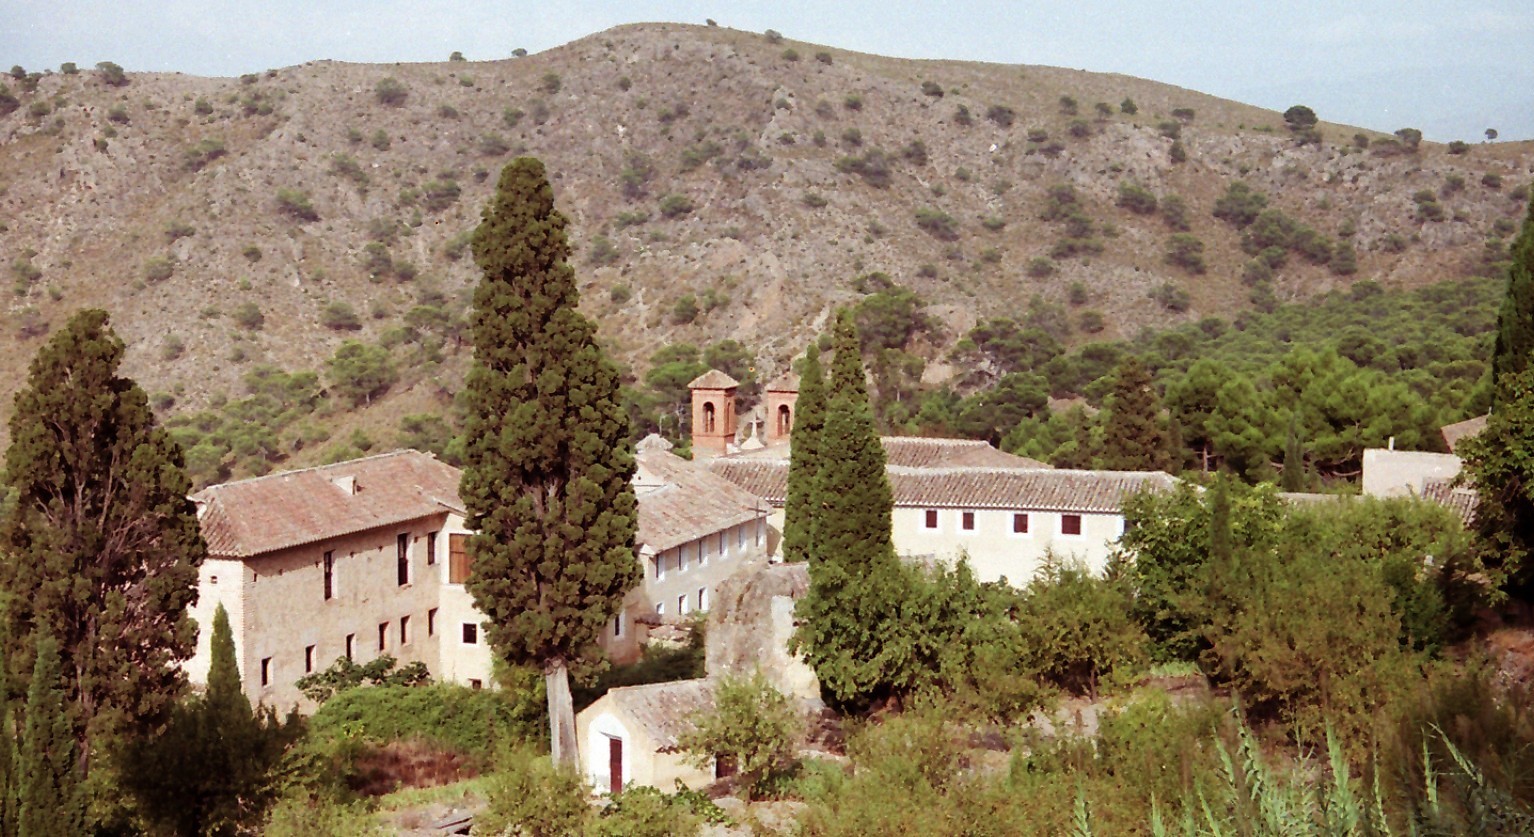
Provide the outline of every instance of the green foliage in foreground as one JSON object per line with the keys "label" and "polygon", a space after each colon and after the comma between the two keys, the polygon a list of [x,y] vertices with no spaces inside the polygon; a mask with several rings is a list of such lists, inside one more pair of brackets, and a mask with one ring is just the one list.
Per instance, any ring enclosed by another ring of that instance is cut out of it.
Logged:
{"label": "green foliage in foreground", "polygon": [[576,771],[555,766],[548,757],[526,749],[512,749],[501,755],[499,772],[491,779],[489,808],[475,818],[475,833],[524,835],[528,837],[562,837],[577,834],[605,837],[662,837],[694,833],[704,820],[704,815],[716,815],[718,809],[699,794],[683,793],[668,796],[653,788],[637,787],[607,798],[607,805],[596,809],[589,803],[589,787]]}
{"label": "green foliage in foreground", "polygon": [[394,741],[421,741],[487,762],[500,745],[539,739],[542,734],[542,700],[535,680],[528,681],[526,689],[496,691],[471,689],[451,684],[437,684],[419,687],[388,685],[347,690],[326,702],[309,722],[313,737],[351,737],[378,744]]}
{"label": "green foliage in foreground", "polygon": [[792,762],[794,746],[801,733],[801,719],[793,701],[776,690],[758,671],[747,677],[725,676],[717,682],[712,708],[693,719],[695,727],[680,738],[678,745],[689,753],[688,760],[698,768],[708,768],[721,758],[730,760],[739,772],[748,797],[760,793],[772,778]]}
{"label": "green foliage in foreground", "polygon": [[417,661],[396,669],[397,659],[387,653],[361,666],[348,657],[338,657],[327,669],[302,676],[294,684],[309,699],[317,703],[324,703],[337,694],[368,684],[376,686],[423,686],[430,682],[429,672],[424,663]]}

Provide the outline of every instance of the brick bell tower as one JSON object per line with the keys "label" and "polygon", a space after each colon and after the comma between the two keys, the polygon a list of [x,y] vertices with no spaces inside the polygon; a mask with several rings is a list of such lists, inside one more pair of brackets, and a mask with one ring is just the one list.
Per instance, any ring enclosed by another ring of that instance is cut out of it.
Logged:
{"label": "brick bell tower", "polygon": [[789,441],[794,421],[800,381],[799,376],[790,370],[775,378],[766,388],[765,444],[772,446],[785,444]]}
{"label": "brick bell tower", "polygon": [[692,449],[695,458],[721,456],[728,452],[728,446],[734,442],[737,428],[735,399],[738,382],[726,374],[717,370],[710,370],[689,383],[691,393]]}

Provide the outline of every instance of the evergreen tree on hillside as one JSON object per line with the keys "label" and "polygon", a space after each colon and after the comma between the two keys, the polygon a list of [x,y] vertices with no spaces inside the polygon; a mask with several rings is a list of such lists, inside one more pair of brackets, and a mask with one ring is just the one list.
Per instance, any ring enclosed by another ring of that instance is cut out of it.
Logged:
{"label": "evergreen tree on hillside", "polygon": [[38,630],[34,662],[26,700],[25,721],[18,761],[18,808],[16,832],[27,837],[74,837],[85,832],[84,811],[76,753],[75,729],[70,719],[63,685],[58,645],[45,630]]}
{"label": "evergreen tree on hillside", "polygon": [[1102,463],[1106,469],[1143,471],[1168,469],[1173,465],[1167,432],[1163,422],[1161,402],[1148,369],[1135,356],[1129,356],[1120,364],[1115,385],[1108,406],[1108,416],[1104,425]]}
{"label": "evergreen tree on hillside", "polygon": [[825,399],[823,375],[819,359],[819,348],[812,343],[801,366],[800,384],[791,436],[790,463],[784,510],[783,552],[784,560],[791,562],[811,560],[815,544],[811,535],[817,500],[816,488],[821,462],[819,443],[824,423]]}
{"label": "evergreen tree on hillside", "polygon": [[472,321],[475,355],[465,388],[469,404],[461,495],[469,513],[471,573],[466,585],[486,620],[487,637],[499,657],[512,664],[538,666],[546,679],[554,761],[574,765],[576,757],[574,717],[568,673],[600,659],[599,636],[640,576],[634,549],[636,506],[631,480],[635,467],[626,416],[618,401],[619,375],[597,344],[594,324],[580,314],[564,216],[557,211],[542,162],[520,157],[502,171],[496,192],[472,238],[473,254],[484,275],[475,292]]}
{"label": "evergreen tree on hillside", "polygon": [[1493,404],[1500,404],[1508,398],[1504,376],[1521,372],[1530,365],[1530,353],[1534,351],[1534,195],[1531,199],[1520,233],[1511,245],[1506,294],[1500,310],[1491,371],[1493,378]]}
{"label": "evergreen tree on hillside", "polygon": [[0,837],[16,837],[17,820],[19,815],[19,801],[17,795],[18,763],[16,718],[13,709],[13,701],[8,698],[12,685],[4,653],[0,655]]}
{"label": "evergreen tree on hillside", "polygon": [[117,733],[142,731],[163,721],[184,686],[184,675],[175,665],[193,653],[197,628],[185,611],[196,596],[197,569],[206,554],[178,447],[156,424],[145,394],[132,380],[117,376],[125,346],[109,327],[104,310],[80,311],[41,349],[32,364],[28,384],[16,397],[5,464],[16,498],[0,522],[0,578],[10,671],[31,669],[39,631],[51,633],[64,675],[63,686],[85,776],[89,776],[93,748]]}
{"label": "evergreen tree on hillside", "polygon": [[817,444],[821,460],[810,527],[812,545],[809,591],[795,611],[800,624],[795,639],[832,702],[847,708],[863,707],[897,695],[903,666],[900,609],[909,594],[908,578],[895,553],[891,533],[892,494],[885,472],[885,455],[874,425],[856,333],[850,314],[844,311],[838,318],[824,423]]}

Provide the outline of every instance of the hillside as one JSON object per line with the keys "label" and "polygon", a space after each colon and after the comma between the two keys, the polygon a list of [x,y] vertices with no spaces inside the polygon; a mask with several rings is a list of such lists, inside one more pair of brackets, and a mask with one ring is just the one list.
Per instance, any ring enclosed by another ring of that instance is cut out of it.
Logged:
{"label": "hillside", "polygon": [[[168,408],[197,408],[243,392],[242,375],[257,364],[316,371],[346,337],[389,341],[406,373],[380,415],[334,421],[391,427],[396,416],[446,402],[467,363],[461,324],[476,272],[465,243],[501,165],[518,153],[544,158],[571,229],[586,306],[616,355],[639,371],[661,345],[733,338],[755,351],[767,378],[780,369],[837,306],[860,298],[856,277],[879,270],[922,297],[946,328],[923,349],[933,360],[980,318],[1023,311],[1032,297],[1101,314],[1100,340],[1209,316],[1230,317],[1253,305],[1240,230],[1211,213],[1232,180],[1243,180],[1333,253],[1346,240],[1356,253],[1356,273],[1294,254],[1265,286],[1278,301],[1301,298],[1363,279],[1403,288],[1486,271],[1488,237],[1510,238],[1534,169],[1534,143],[1401,147],[1392,138],[1321,122],[1318,143],[1299,145],[1279,114],[1140,79],[1056,68],[887,59],[721,28],[660,24],[619,27],[534,56],[495,62],[373,66],[318,62],[232,79],[130,73],[119,86],[100,71],[44,74],[32,92],[9,80],[18,108],[0,119],[0,248],[14,284],[0,331],[0,418],[41,335],[81,306],[106,306],[129,345],[127,369]],[[1184,200],[1187,233],[1203,243],[1203,274],[1167,262],[1168,216],[1119,205],[1123,183]],[[1043,218],[1061,184],[1073,187],[1079,211]],[[1149,292],[1170,283],[1187,293],[1182,300]]]}

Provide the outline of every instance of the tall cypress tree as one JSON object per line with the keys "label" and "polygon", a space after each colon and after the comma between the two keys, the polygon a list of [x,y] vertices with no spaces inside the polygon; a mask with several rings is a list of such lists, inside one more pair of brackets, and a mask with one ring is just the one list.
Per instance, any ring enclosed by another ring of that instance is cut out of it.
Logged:
{"label": "tall cypress tree", "polygon": [[18,768],[17,733],[13,703],[9,696],[12,685],[5,655],[0,653],[0,837],[16,837],[19,812],[19,801],[17,795]]}
{"label": "tall cypress tree", "polygon": [[1108,416],[1103,429],[1104,451],[1101,458],[1105,468],[1119,470],[1168,470],[1171,466],[1171,454],[1167,432],[1162,419],[1162,405],[1149,370],[1133,355],[1120,364],[1115,385],[1108,406]]}
{"label": "tall cypress tree", "polygon": [[800,623],[795,639],[832,702],[850,708],[862,707],[898,695],[902,681],[904,640],[899,612],[911,585],[894,551],[891,532],[893,500],[885,469],[885,454],[874,427],[856,333],[850,314],[844,310],[836,323],[835,350],[824,424],[817,442],[821,460],[810,521],[813,559],[809,563],[810,589],[795,610]]}
{"label": "tall cypress tree", "polygon": [[164,720],[184,686],[184,675],[175,664],[195,651],[196,628],[186,611],[196,597],[197,570],[206,553],[177,444],[156,424],[145,393],[131,380],[117,375],[125,344],[111,331],[105,311],[87,310],[77,314],[37,353],[27,385],[16,397],[5,461],[17,500],[0,521],[0,587],[6,602],[4,617],[11,671],[26,671],[34,664],[35,633],[47,630],[56,641],[85,775],[89,774],[92,741],[150,728]]}
{"label": "tall cypress tree", "polygon": [[483,277],[475,292],[472,322],[475,355],[465,388],[469,403],[462,494],[475,535],[468,541],[473,568],[466,586],[487,618],[487,638],[499,656],[512,664],[539,666],[546,679],[553,751],[557,763],[576,764],[576,744],[568,671],[600,658],[598,640],[607,621],[619,612],[625,594],[639,582],[639,567],[634,551],[636,507],[631,480],[635,467],[626,417],[618,401],[619,375],[595,341],[595,326],[577,311],[578,298],[563,215],[557,211],[542,162],[521,157],[507,165],[470,243]]}
{"label": "tall cypress tree", "polygon": [[824,425],[825,399],[823,375],[819,359],[819,348],[812,343],[801,366],[800,384],[791,436],[790,461],[784,513],[783,554],[786,561],[795,562],[811,560],[815,543],[812,536],[815,497],[820,465],[819,439]]}
{"label": "tall cypress tree", "polygon": [[1530,356],[1534,349],[1534,196],[1532,194],[1522,227],[1511,248],[1507,290],[1500,310],[1491,371],[1493,376],[1493,405],[1500,403],[1510,397],[1505,388],[1504,376],[1521,372],[1530,365]]}
{"label": "tall cypress tree", "polygon": [[69,718],[62,678],[58,645],[45,630],[38,630],[33,669],[26,703],[25,722],[18,762],[18,798],[17,833],[29,837],[74,837],[85,832],[84,809],[77,766],[74,725]]}

